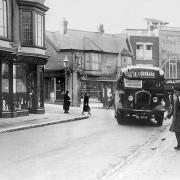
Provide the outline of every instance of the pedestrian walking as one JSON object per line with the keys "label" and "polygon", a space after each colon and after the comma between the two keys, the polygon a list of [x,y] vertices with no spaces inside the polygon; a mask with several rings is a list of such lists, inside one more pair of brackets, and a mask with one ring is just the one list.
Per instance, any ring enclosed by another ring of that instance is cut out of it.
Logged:
{"label": "pedestrian walking", "polygon": [[86,92],[84,95],[84,96],[83,100],[84,98],[83,105],[83,110],[82,114],[84,115],[84,112],[88,112],[91,116],[89,104],[89,96]]}
{"label": "pedestrian walking", "polygon": [[66,92],[64,96],[64,100],[63,107],[64,113],[69,113],[69,109],[71,101],[70,100],[69,91],[66,91]]}
{"label": "pedestrian walking", "polygon": [[107,109],[111,108],[109,107],[114,107],[114,96],[111,92],[110,95],[108,103],[108,108]]}
{"label": "pedestrian walking", "polygon": [[172,123],[169,130],[172,132],[175,132],[175,134],[177,142],[177,146],[174,147],[175,149],[180,150],[180,88],[175,88],[173,98],[173,105],[168,114],[166,118],[169,118],[167,119],[171,118],[172,115],[173,117]]}

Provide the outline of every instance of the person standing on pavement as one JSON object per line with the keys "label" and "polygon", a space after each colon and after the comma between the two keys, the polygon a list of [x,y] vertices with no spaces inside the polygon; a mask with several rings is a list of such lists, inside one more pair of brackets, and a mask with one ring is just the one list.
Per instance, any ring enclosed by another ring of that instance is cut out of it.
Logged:
{"label": "person standing on pavement", "polygon": [[175,132],[175,134],[177,142],[177,146],[174,147],[175,149],[180,150],[180,88],[178,89],[177,87],[174,91],[173,100],[174,98],[173,102],[173,106],[168,114],[166,118],[169,118],[167,119],[171,118],[172,115],[173,117],[172,123],[169,130],[172,132]]}
{"label": "person standing on pavement", "polygon": [[89,96],[86,92],[84,95],[83,109],[82,115],[83,114],[84,116],[84,112],[88,112],[89,114],[90,115],[91,115],[90,111],[89,102]]}
{"label": "person standing on pavement", "polygon": [[69,91],[66,91],[66,92],[64,96],[64,100],[63,107],[64,113],[69,113],[69,109],[71,101],[70,100]]}

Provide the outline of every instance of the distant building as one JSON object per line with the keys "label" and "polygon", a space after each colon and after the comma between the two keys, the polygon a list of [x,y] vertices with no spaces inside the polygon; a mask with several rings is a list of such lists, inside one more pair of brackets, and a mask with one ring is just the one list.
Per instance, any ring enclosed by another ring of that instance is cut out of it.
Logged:
{"label": "distant building", "polygon": [[159,31],[160,52],[160,66],[165,72],[165,77],[168,79],[180,79],[180,28],[172,27],[165,27],[160,30]]}
{"label": "distant building", "polygon": [[134,56],[133,61],[133,65],[143,65],[159,67],[159,39],[158,37],[146,36],[132,36],[130,35],[129,37],[130,41],[133,51]]}
{"label": "distant building", "polygon": [[[45,96],[46,100],[53,101],[62,101],[64,91],[69,89],[71,97],[73,106],[79,106],[81,102],[81,97],[84,92],[88,92],[91,98],[95,98],[100,101],[106,104],[107,98],[110,94],[110,92],[113,92],[115,88],[115,84],[118,72],[124,62],[128,63],[132,66],[132,54],[129,40],[125,37],[127,35],[109,34],[104,33],[104,29],[103,25],[99,25],[98,32],[92,32],[68,29],[68,23],[65,19],[63,22],[63,30],[60,32],[46,32],[46,39],[47,55],[50,56],[49,60],[45,68]],[[63,63],[65,59],[70,62],[68,68],[64,67]]]}
{"label": "distant building", "polygon": [[[165,73],[165,78],[168,79],[180,79],[180,50],[179,52],[180,46],[180,28],[176,27],[168,27],[168,22],[150,18],[146,18],[147,25],[147,29],[127,29],[125,32],[132,37],[134,36],[137,40],[138,38],[140,39],[136,41],[140,41],[145,36],[155,40],[157,37],[159,40],[159,54],[158,63],[153,64],[153,65],[157,65],[163,69]],[[141,56],[142,52],[135,52],[137,53]],[[133,44],[131,40],[133,49],[135,49]],[[156,43],[155,42],[155,46],[158,47]],[[157,53],[156,51],[155,49],[155,53]],[[137,47],[140,48],[140,46]],[[137,57],[137,55],[134,56]]]}
{"label": "distant building", "polygon": [[30,113],[44,113],[43,73],[43,67],[47,61],[47,57],[45,54],[45,13],[48,9],[44,4],[44,0],[0,0],[0,61],[0,70],[1,74],[0,79],[0,117],[12,117],[28,115]]}

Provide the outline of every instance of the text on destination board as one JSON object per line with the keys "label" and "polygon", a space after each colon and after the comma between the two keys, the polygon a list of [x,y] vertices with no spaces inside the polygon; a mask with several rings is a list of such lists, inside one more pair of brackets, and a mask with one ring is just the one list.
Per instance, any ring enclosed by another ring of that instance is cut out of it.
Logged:
{"label": "text on destination board", "polygon": [[134,75],[133,73],[134,77],[155,77],[155,72],[149,71],[134,71]]}

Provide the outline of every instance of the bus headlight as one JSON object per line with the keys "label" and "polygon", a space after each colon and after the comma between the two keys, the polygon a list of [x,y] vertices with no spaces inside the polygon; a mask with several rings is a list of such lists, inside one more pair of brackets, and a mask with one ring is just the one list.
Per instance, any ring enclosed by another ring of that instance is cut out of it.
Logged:
{"label": "bus headlight", "polygon": [[153,102],[156,103],[157,103],[158,100],[157,97],[153,97]]}
{"label": "bus headlight", "polygon": [[129,95],[128,98],[129,101],[133,101],[133,96],[131,95]]}
{"label": "bus headlight", "polygon": [[164,107],[165,107],[165,103],[166,104],[164,100],[161,100],[161,106]]}

